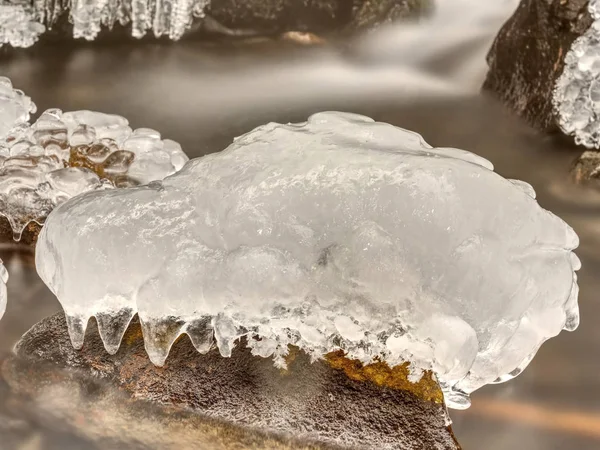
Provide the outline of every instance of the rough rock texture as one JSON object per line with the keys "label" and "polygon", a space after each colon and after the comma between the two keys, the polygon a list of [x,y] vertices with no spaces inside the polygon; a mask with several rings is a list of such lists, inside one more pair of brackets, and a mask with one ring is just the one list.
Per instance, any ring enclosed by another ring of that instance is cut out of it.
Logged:
{"label": "rough rock texture", "polygon": [[545,131],[556,131],[557,127],[552,106],[552,93],[557,79],[563,71],[564,59],[574,40],[588,29],[592,21],[587,9],[588,0],[522,0],[517,10],[500,31],[488,55],[488,62],[490,69],[484,84],[483,89],[497,95],[507,106],[526,119],[533,125]]}
{"label": "rough rock texture", "polygon": [[[269,430],[268,437],[280,445],[254,444],[242,448],[303,448],[289,439],[322,448],[332,444],[346,448],[459,449],[450,428],[445,425],[445,408],[443,404],[423,399],[440,391],[430,379],[425,379],[415,392],[390,387],[375,374],[364,378],[366,372],[351,364],[346,368],[334,354],[331,364],[322,360],[311,364],[308,355],[297,351],[290,354],[287,371],[276,370],[271,360],[252,356],[245,346],[238,345],[231,358],[222,358],[215,349],[204,355],[198,354],[187,338],[180,339],[173,348],[165,366],[159,369],[151,364],[144,350],[139,323],[133,321],[116,356],[107,355],[95,327],[90,325],[83,350],[75,351],[71,346],[62,314],[57,314],[40,322],[24,335],[16,348],[16,357],[4,363],[3,374],[13,389],[34,396],[49,385],[39,380],[54,380],[51,384],[60,385],[67,376],[89,384],[95,382],[120,387],[118,391],[127,398],[148,401],[162,405],[155,421],[165,429],[173,426],[167,416],[168,411],[195,411],[196,419],[209,417],[239,431],[241,426],[250,430],[247,438]],[[105,426],[107,432],[114,432],[114,436],[140,434],[140,430],[126,432]],[[216,443],[224,435],[217,430],[212,433]],[[107,408],[107,396],[103,395],[98,405]],[[116,402],[119,415],[124,413],[122,402]],[[148,425],[142,420],[139,427]],[[67,367],[76,371],[62,371]],[[104,415],[112,415],[105,408]]]}
{"label": "rough rock texture", "polygon": [[600,187],[600,152],[591,150],[585,152],[579,157],[576,159],[571,168],[571,174],[575,183],[582,184],[593,183],[595,187]]}

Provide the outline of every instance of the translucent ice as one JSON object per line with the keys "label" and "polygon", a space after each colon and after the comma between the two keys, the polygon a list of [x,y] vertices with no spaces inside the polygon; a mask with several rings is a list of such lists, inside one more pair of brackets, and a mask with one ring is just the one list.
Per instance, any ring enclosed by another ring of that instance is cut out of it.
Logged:
{"label": "translucent ice", "polygon": [[281,365],[290,343],[317,357],[338,349],[367,364],[378,358],[393,366],[410,360],[414,379],[427,368],[436,372],[451,406],[466,407],[469,393],[487,383],[509,379],[523,370],[544,340],[578,324],[576,271],[580,264],[572,252],[579,240],[569,225],[536,204],[534,191],[527,183],[501,178],[488,161],[464,150],[431,147],[414,133],[358,115],[320,112],[303,124],[267,124],[241,137],[223,152],[190,161],[181,171],[163,181],[132,189],[90,192],[64,203],[52,212],[40,236],[36,257],[38,272],[59,299],[65,311],[73,344],[81,348],[88,319],[95,315],[107,350],[115,353],[131,317],[137,312],[142,322],[147,353],[155,364],[162,365],[174,340],[186,332],[201,353],[216,345],[223,356],[228,356],[239,337],[246,336],[252,351]]}
{"label": "translucent ice", "polygon": [[566,134],[574,136],[577,144],[592,148],[600,148],[600,0],[590,0],[588,8],[594,22],[588,31],[575,40],[570,50],[565,57],[565,69],[557,81],[553,97],[553,103],[559,126]]}
{"label": "translucent ice", "polygon": [[19,4],[0,0],[0,47],[6,43],[14,47],[28,47],[34,44],[40,35],[45,31],[45,26],[34,20],[33,11],[30,5],[25,3]]}
{"label": "translucent ice", "polygon": [[[31,113],[35,113],[36,109],[35,105],[28,96],[27,96],[20,90],[14,89],[10,80],[5,77],[0,77],[0,139],[4,138],[9,131],[14,127],[28,122]],[[0,153],[0,158],[2,157],[2,153]]]}
{"label": "translucent ice", "polygon": [[120,116],[88,111],[62,112],[55,108],[44,112],[33,125],[26,124],[32,104],[20,91],[13,91],[9,81],[0,80],[0,95],[3,88],[13,96],[0,97],[0,126],[9,129],[0,140],[0,216],[4,216],[10,223],[15,240],[20,240],[23,231],[30,222],[42,223],[55,206],[80,193],[92,190],[139,185],[162,179],[182,168],[188,158],[176,142],[162,139],[159,133],[150,129],[131,130],[126,119]]}
{"label": "translucent ice", "polygon": [[7,293],[6,284],[8,280],[8,273],[6,269],[3,264],[2,260],[0,258],[0,319],[2,318],[5,312],[7,303]]}
{"label": "translucent ice", "polygon": [[150,29],[158,37],[165,35],[174,40],[178,40],[192,24],[193,17],[204,17],[204,10],[211,0],[74,0],[69,2],[50,0],[34,0],[33,5],[36,19],[51,28],[62,14],[68,14],[70,21],[73,25],[73,37],[94,40],[103,27],[111,29],[117,22],[124,26],[130,24],[132,35],[137,38],[142,38]]}

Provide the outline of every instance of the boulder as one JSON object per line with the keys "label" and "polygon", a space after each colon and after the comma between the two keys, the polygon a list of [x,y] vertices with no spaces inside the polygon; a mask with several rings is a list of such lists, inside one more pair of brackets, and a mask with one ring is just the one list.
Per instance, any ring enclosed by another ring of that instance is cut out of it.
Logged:
{"label": "boulder", "polygon": [[291,348],[285,371],[274,367],[272,360],[254,356],[242,342],[237,346],[230,358],[222,358],[215,348],[203,356],[196,351],[187,337],[181,337],[173,347],[164,367],[153,366],[145,353],[139,322],[134,318],[116,355],[107,355],[94,323],[89,325],[83,350],[73,350],[69,340],[64,315],[60,313],[43,320],[25,334],[15,348],[15,355],[4,362],[2,372],[12,392],[46,401],[44,416],[60,417],[63,423],[71,424],[87,437],[119,442],[118,448],[125,448],[133,442],[142,442],[141,448],[190,448],[184,442],[207,442],[206,448],[357,448],[460,449],[446,420],[447,415],[440,389],[429,373],[417,384],[407,381],[408,370],[404,365],[392,369],[381,363],[365,366],[347,359],[340,353],[332,353],[324,360],[312,362],[310,357],[297,349]]}

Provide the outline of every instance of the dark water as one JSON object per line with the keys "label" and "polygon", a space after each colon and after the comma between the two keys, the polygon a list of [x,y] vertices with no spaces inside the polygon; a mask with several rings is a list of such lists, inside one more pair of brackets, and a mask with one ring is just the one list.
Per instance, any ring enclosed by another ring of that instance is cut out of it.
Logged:
{"label": "dark water", "polygon": [[[579,152],[564,140],[538,135],[492,100],[477,94],[458,95],[442,83],[403,72],[364,68],[357,62],[336,52],[301,48],[283,42],[257,42],[236,45],[201,47],[197,44],[155,44],[114,46],[41,46],[11,54],[0,54],[0,74],[8,77],[36,101],[39,111],[55,106],[64,110],[89,109],[120,114],[128,118],[133,126],[157,128],[165,137],[179,141],[191,158],[223,149],[236,136],[268,121],[303,121],[312,112],[334,109],[362,113],[421,133],[430,144],[467,149],[491,160],[501,175],[527,181],[535,187],[540,204],[563,218],[574,227],[581,239],[579,254],[584,268],[579,272],[581,325],[575,333],[564,333],[545,344],[527,370],[509,383],[486,387],[473,395],[473,406],[465,412],[452,411],[456,435],[466,449],[600,449],[600,338],[600,306],[597,300],[600,284],[600,193],[570,185],[567,169]],[[8,311],[0,325],[0,351],[8,352],[20,335],[41,318],[57,310],[59,305],[38,279],[27,261],[5,250],[1,253],[10,271]],[[0,409],[0,436],[17,432],[8,425],[10,414]],[[87,448],[67,434],[59,436],[75,448]],[[22,448],[43,448],[33,437]],[[0,439],[0,449],[14,449],[14,445]]]}

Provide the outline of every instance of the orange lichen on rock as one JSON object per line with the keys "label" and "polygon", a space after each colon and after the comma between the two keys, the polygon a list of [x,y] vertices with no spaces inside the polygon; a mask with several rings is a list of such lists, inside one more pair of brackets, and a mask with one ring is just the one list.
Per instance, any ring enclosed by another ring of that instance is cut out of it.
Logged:
{"label": "orange lichen on rock", "polygon": [[359,361],[346,358],[344,352],[340,350],[338,351],[329,353],[324,357],[330,366],[336,369],[343,370],[350,379],[363,382],[370,382],[382,387],[386,387],[392,389],[408,391],[416,395],[421,399],[438,403],[443,403],[444,400],[442,391],[433,374],[431,371],[424,372],[422,378],[416,383],[409,381],[409,362],[404,364],[391,367],[385,362],[376,362],[368,365],[364,365]]}

